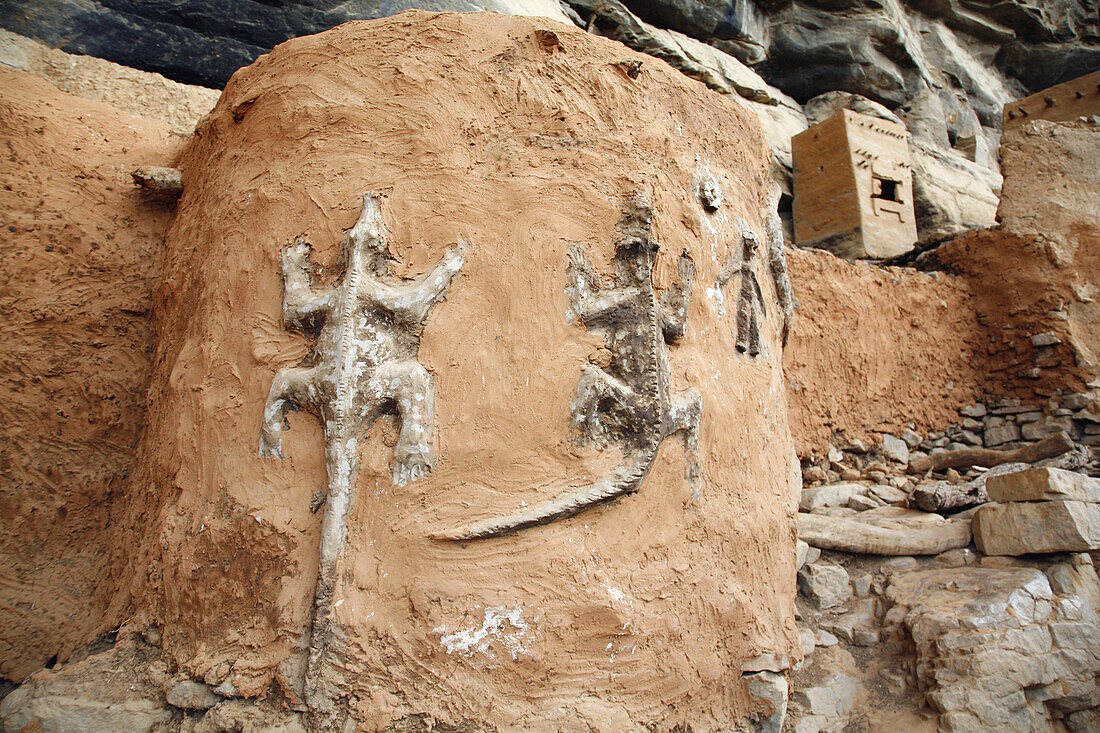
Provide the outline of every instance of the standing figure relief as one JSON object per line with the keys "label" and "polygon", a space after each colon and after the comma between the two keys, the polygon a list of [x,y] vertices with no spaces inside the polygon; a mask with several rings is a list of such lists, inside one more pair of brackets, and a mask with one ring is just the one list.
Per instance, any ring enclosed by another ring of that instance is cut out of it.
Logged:
{"label": "standing figure relief", "polygon": [[361,215],[342,243],[345,272],[337,284],[328,288],[314,283],[309,244],[301,236],[285,248],[281,258],[284,287],[283,318],[286,327],[318,333],[308,365],[283,369],[276,373],[264,411],[259,447],[260,455],[281,458],[281,436],[289,410],[302,409],[317,415],[324,427],[328,489],[320,543],[320,566],[316,592],[307,679],[307,701],[311,708],[324,701],[317,691],[317,668],[324,652],[337,561],[347,540],[347,520],[360,462],[358,444],[374,422],[385,413],[398,413],[401,425],[392,468],[392,481],[399,486],[427,475],[433,467],[434,389],[432,376],[417,360],[420,336],[431,308],[445,296],[447,289],[464,264],[468,244],[464,241],[450,248],[432,270],[415,281],[404,281],[392,275],[379,195],[363,195]]}
{"label": "standing figure relief", "polygon": [[604,335],[611,358],[604,367],[589,362],[583,369],[572,400],[571,425],[579,442],[618,446],[625,457],[617,469],[597,481],[525,511],[435,535],[436,539],[461,541],[487,538],[568,517],[638,490],[651,468],[662,440],[675,433],[682,435],[687,453],[687,478],[694,482],[698,473],[696,453],[702,404],[698,390],[671,391],[668,346],[683,335],[695,272],[694,265],[686,251],[679,257],[679,282],[658,297],[652,282],[652,267],[660,244],[652,237],[652,206],[637,193],[627,203],[618,225],[619,236],[614,257],[615,275],[611,286],[602,285],[584,250],[578,245],[570,246],[567,276],[572,309],[588,329]]}
{"label": "standing figure relief", "polygon": [[[732,247],[728,258],[717,279],[719,287],[724,287],[735,274],[740,274],[740,290],[737,303],[735,327],[736,339],[735,346],[738,353],[756,357],[762,353],[761,324],[767,313],[764,296],[754,269],[760,247],[759,237],[751,229],[744,229],[741,234],[740,260],[735,259],[736,252]],[[781,193],[778,185],[773,185],[768,197],[768,204],[765,208],[765,228],[767,236],[766,262],[775,289],[781,315],[780,334],[781,345],[786,346],[795,305],[784,250],[782,227],[778,212],[778,203]]]}

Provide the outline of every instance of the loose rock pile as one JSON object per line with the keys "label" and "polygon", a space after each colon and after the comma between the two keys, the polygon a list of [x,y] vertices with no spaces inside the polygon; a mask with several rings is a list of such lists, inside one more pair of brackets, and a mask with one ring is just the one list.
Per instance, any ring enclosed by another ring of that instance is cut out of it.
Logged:
{"label": "loose rock pile", "polygon": [[877,445],[838,439],[825,456],[804,460],[799,519],[798,609],[805,660],[792,671],[789,728],[799,733],[876,729],[890,724],[912,729],[937,722],[942,731],[1092,731],[1100,720],[1100,580],[1089,551],[1100,550],[1100,472],[1093,449],[1100,426],[1100,404],[1091,392],[1057,397],[1040,406],[1006,400],[963,408],[958,424],[922,437],[912,430],[883,436]]}

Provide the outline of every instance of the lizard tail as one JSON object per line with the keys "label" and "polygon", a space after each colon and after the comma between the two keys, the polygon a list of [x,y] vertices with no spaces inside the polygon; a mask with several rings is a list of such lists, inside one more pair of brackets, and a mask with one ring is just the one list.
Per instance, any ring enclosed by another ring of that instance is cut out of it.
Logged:
{"label": "lizard tail", "polygon": [[445,541],[462,541],[486,539],[578,514],[595,506],[636,491],[650,470],[656,451],[648,451],[641,461],[629,463],[609,475],[594,482],[537,507],[505,517],[489,519],[450,531],[430,534],[431,539]]}

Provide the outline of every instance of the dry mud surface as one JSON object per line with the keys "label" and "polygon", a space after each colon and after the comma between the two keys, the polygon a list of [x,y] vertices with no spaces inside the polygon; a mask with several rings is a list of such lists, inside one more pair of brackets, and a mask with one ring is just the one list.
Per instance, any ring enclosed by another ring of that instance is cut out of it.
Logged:
{"label": "dry mud surface", "polygon": [[118,612],[106,610],[134,539],[118,533],[117,519],[127,500],[126,488],[144,418],[144,397],[153,345],[152,290],[159,275],[164,235],[172,212],[142,203],[130,180],[130,169],[143,163],[170,165],[174,144],[164,123],[128,117],[107,104],[69,97],[35,76],[0,71],[0,221],[4,247],[0,281],[0,512],[0,565],[0,676],[17,682],[55,657],[60,662],[118,621]]}
{"label": "dry mud surface", "polygon": [[[783,397],[776,297],[763,262],[757,264],[769,315],[763,326],[764,356],[735,355],[734,315],[739,282],[716,287],[718,272],[746,225],[761,235],[767,148],[757,123],[736,105],[658,62],[578,30],[538,19],[411,13],[288,42],[235,76],[184,157],[184,195],[168,238],[164,281],[157,297],[159,341],[136,482],[160,500],[131,515],[131,526],[150,528],[145,553],[135,560],[139,612],[162,625],[165,650],[188,672],[215,684],[228,678],[246,696],[276,687],[296,699],[316,569],[320,516],[309,512],[311,497],[326,486],[322,432],[312,415],[292,414],[281,462],[257,456],[262,407],[276,370],[301,362],[311,342],[281,325],[280,253],[297,235],[307,236],[328,283],[339,277],[342,231],[355,222],[364,191],[378,191],[398,274],[419,276],[462,236],[474,247],[446,299],[432,310],[420,342],[419,361],[435,375],[438,461],[431,475],[399,489],[389,479],[397,421],[383,417],[366,437],[345,555],[338,570],[327,677],[344,693],[353,716],[372,730],[417,713],[447,724],[474,721],[512,729],[536,726],[622,730],[646,724],[716,729],[754,709],[735,670],[764,651],[789,660],[799,655],[793,617],[793,514],[798,481]],[[567,247],[578,241],[607,278],[624,198],[645,191],[655,208],[657,289],[672,285],[681,252],[688,251],[697,269],[685,336],[670,349],[672,388],[702,391],[701,479],[687,483],[682,444],[667,439],[639,493],[576,517],[500,539],[461,544],[428,540],[427,533],[511,512],[600,476],[616,463],[616,452],[576,447],[569,438],[569,403],[585,361],[599,359],[603,340],[570,315],[566,283]],[[722,184],[725,204],[706,215],[694,194],[694,179],[704,167]]]}
{"label": "dry mud surface", "polygon": [[868,263],[846,261],[817,250],[788,250],[788,261],[798,306],[784,357],[791,430],[800,456],[826,452],[833,434],[842,433],[847,440],[873,438],[880,432],[898,433],[911,423],[919,432],[942,427],[957,421],[959,407],[974,403],[982,393],[988,369],[987,336],[971,301],[971,281],[942,273],[925,273],[906,268],[886,268]]}

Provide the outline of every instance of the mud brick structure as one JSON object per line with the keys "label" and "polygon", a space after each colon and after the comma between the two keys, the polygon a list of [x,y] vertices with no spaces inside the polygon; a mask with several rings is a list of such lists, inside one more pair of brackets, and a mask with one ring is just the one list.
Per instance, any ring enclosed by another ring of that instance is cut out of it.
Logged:
{"label": "mud brick structure", "polygon": [[1005,132],[1031,121],[1042,120],[1057,122],[1073,121],[1081,117],[1100,115],[1100,69],[1094,72],[1048,88],[1017,101],[1005,104],[1003,111],[1003,128]]}
{"label": "mud brick structure", "polygon": [[912,175],[907,132],[904,127],[892,122],[845,109],[792,138],[795,198],[793,208],[796,244],[826,249],[846,258],[889,258],[910,250],[917,238],[913,207]]}

